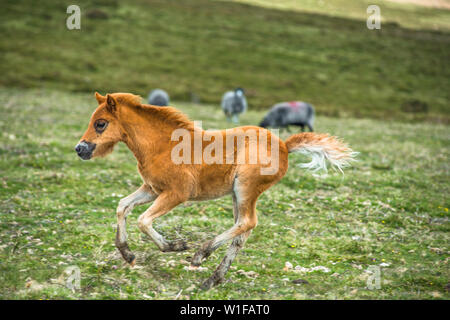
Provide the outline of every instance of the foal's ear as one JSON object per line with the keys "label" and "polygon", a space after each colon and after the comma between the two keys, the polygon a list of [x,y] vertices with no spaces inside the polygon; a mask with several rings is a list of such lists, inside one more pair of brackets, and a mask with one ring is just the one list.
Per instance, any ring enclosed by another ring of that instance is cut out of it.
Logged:
{"label": "foal's ear", "polygon": [[98,102],[98,104],[101,104],[106,101],[106,97],[105,97],[101,95],[97,92],[95,92],[95,97]]}
{"label": "foal's ear", "polygon": [[114,113],[116,111],[116,107],[117,103],[113,96],[109,94],[107,94],[106,97],[107,106],[106,106],[108,111],[112,113]]}

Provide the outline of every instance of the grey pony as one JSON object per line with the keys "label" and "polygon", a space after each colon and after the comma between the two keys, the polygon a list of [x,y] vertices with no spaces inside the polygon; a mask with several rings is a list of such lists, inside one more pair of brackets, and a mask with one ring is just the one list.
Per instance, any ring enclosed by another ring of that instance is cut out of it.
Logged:
{"label": "grey pony", "polygon": [[148,98],[148,102],[150,105],[161,106],[168,106],[170,102],[168,93],[165,91],[161,89],[153,89],[149,94]]}
{"label": "grey pony", "polygon": [[235,124],[239,122],[239,115],[247,111],[247,102],[243,88],[237,88],[233,91],[228,91],[223,95],[222,100],[221,106],[226,116],[228,121],[232,120]]}
{"label": "grey pony", "polygon": [[306,125],[310,131],[313,132],[313,125],[315,116],[315,112],[314,107],[310,104],[305,102],[299,101],[292,101],[290,102],[281,102],[274,105],[266,115],[261,122],[260,126],[265,128],[269,127],[280,128],[287,128],[289,132],[289,125],[293,125],[300,126],[303,132]]}

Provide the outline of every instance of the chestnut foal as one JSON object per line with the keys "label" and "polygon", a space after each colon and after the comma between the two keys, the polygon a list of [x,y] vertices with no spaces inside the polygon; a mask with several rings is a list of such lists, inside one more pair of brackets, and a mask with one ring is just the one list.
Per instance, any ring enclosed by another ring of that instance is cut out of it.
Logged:
{"label": "chestnut foal", "polygon": [[[127,245],[126,219],[135,206],[155,201],[138,219],[139,229],[150,237],[161,251],[180,251],[188,248],[184,240],[168,241],[152,227],[153,221],[187,200],[204,200],[218,198],[228,194],[232,195],[233,202],[234,226],[211,240],[204,243],[194,256],[191,262],[193,268],[197,267],[215,250],[225,242],[233,240],[222,261],[210,278],[203,283],[202,288],[208,289],[222,281],[232,262],[257,223],[256,202],[259,196],[283,177],[288,169],[288,153],[295,152],[310,154],[314,160],[303,166],[309,169],[326,169],[326,159],[333,166],[339,169],[348,165],[355,153],[339,140],[326,134],[304,133],[293,135],[284,142],[267,130],[250,126],[218,131],[205,131],[197,127],[185,116],[172,107],[159,107],[142,104],[140,96],[124,93],[116,93],[102,96],[96,92],[95,96],[99,105],[91,117],[88,128],[75,149],[79,156],[85,160],[100,156],[104,156],[111,152],[118,141],[124,142],[136,157],[143,184],[137,191],[120,200],[117,210],[117,220],[118,224],[115,244],[123,257],[130,265],[135,265],[135,257]],[[230,150],[220,149],[209,153],[219,161],[211,162],[206,159],[192,160],[195,149],[194,143],[182,151],[189,161],[178,163],[173,162],[173,150],[180,142],[173,140],[173,132],[181,129],[194,139],[196,134],[202,137],[200,152],[206,151],[210,145],[219,140],[232,141],[232,154],[230,159]],[[261,158],[255,164],[248,161],[255,153],[250,151],[256,140],[252,140],[249,132],[255,132],[260,141],[267,139],[264,149],[268,157],[265,162]],[[245,143],[234,145],[234,137],[243,138]],[[263,169],[276,168],[263,174]],[[236,161],[241,155],[245,161]]]}

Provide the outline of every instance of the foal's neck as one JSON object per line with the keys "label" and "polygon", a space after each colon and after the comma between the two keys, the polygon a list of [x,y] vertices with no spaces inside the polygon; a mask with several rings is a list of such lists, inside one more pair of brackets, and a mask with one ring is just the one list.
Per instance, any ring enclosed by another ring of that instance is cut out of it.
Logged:
{"label": "foal's neck", "polygon": [[158,109],[152,109],[148,108],[149,110],[141,109],[126,110],[128,111],[121,116],[121,121],[125,134],[124,142],[133,153],[140,167],[144,167],[148,164],[152,162],[154,158],[170,149],[172,144],[171,140],[172,132],[180,127],[175,124],[168,122],[157,114]]}

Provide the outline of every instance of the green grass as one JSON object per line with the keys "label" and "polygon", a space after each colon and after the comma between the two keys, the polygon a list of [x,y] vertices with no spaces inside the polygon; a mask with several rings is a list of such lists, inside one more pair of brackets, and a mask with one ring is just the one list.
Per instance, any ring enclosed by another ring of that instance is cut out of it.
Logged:
{"label": "green grass", "polygon": [[[110,157],[82,162],[72,149],[84,131],[96,103],[92,93],[70,93],[52,90],[24,90],[0,88],[0,299],[173,299],[177,296],[186,299],[450,299],[447,289],[449,278],[448,258],[449,250],[449,174],[450,138],[448,126],[348,118],[339,119],[322,116],[317,117],[317,131],[341,136],[356,150],[360,152],[359,161],[342,176],[336,173],[318,179],[294,165],[302,160],[290,155],[290,167],[286,176],[275,186],[264,193],[257,204],[259,223],[227,275],[229,281],[209,291],[201,291],[197,287],[215,268],[224,254],[225,246],[218,250],[205,262],[206,272],[184,271],[185,262],[195,249],[179,253],[161,253],[149,239],[138,231],[136,218],[146,207],[137,207],[128,220],[129,245],[137,256],[137,267],[132,269],[124,263],[114,246],[115,228],[115,209],[120,198],[134,191],[141,183],[134,158],[124,145],[120,145]],[[187,203],[156,221],[155,228],[169,238],[184,237],[193,245],[198,245],[230,227],[233,223],[231,198],[227,197],[214,201]],[[184,103],[173,103],[195,120],[202,120],[204,128],[223,128],[227,126],[219,107]],[[64,286],[64,269],[69,266],[79,266],[81,273],[81,291],[71,291]],[[378,266],[382,263],[389,265],[381,268],[381,289],[367,290],[368,266]],[[303,267],[324,266],[330,269],[330,273],[316,272],[301,274],[283,270],[286,261]],[[242,117],[242,124],[254,124],[264,113],[252,110]],[[237,270],[256,271],[257,277],[249,278]],[[305,279],[309,284],[293,284],[294,279]],[[289,135],[283,131],[282,139]]]}
{"label": "green grass", "polygon": [[359,0],[355,1],[349,0],[334,0],[330,1],[318,0],[283,0],[279,1],[265,0],[233,0],[236,2],[245,3],[283,10],[295,11],[329,15],[344,18],[350,18],[358,20],[366,20],[368,16],[367,9],[369,5],[378,5],[381,11],[382,23],[394,23],[406,28],[419,30],[424,29],[450,31],[449,11],[444,9],[438,10],[434,8],[423,7],[412,4],[398,3],[387,0]]}
{"label": "green grass", "polygon": [[[81,30],[70,31],[66,29],[66,8],[72,2],[44,0],[37,5],[32,1],[10,1],[2,1],[0,17],[1,86],[25,88],[45,87],[76,92],[133,92],[145,96],[151,88],[160,87],[167,89],[174,100],[189,101],[193,92],[205,103],[217,104],[225,90],[239,86],[247,90],[249,105],[252,110],[266,109],[276,102],[297,99],[308,101],[315,105],[320,114],[338,117],[366,117],[403,120],[449,121],[450,38],[449,31],[450,11],[414,6],[394,4],[387,1],[351,1],[347,0],[323,1],[323,7],[316,1],[278,1],[276,6],[265,0],[230,1],[182,0],[87,1],[78,1],[82,11]],[[383,18],[382,30],[373,31],[366,29],[367,3],[380,4]],[[419,101],[428,106],[427,112],[410,113],[405,111],[412,101]],[[102,10],[109,18],[105,19],[88,18],[94,9]]]}

